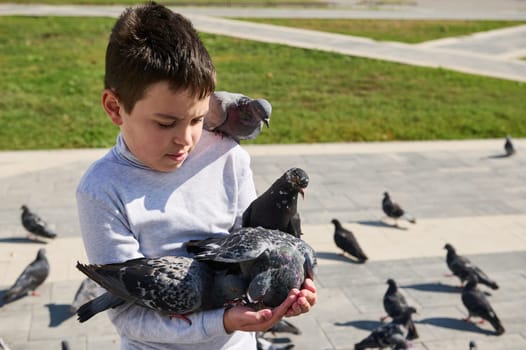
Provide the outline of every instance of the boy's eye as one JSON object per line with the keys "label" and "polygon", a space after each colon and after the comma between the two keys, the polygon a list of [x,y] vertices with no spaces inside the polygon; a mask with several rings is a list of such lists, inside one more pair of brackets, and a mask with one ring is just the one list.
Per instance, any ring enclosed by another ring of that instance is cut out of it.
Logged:
{"label": "boy's eye", "polygon": [[170,128],[175,126],[176,124],[176,122],[168,123],[170,124],[162,123],[157,122],[157,125],[161,128]]}
{"label": "boy's eye", "polygon": [[201,117],[199,118],[193,119],[192,122],[193,125],[196,125],[202,122],[203,122],[204,118],[205,117]]}

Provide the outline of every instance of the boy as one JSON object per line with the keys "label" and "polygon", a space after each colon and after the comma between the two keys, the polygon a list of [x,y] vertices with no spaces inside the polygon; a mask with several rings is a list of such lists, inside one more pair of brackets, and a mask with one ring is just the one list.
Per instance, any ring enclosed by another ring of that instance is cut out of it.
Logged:
{"label": "boy", "polygon": [[[208,54],[191,23],[181,16],[158,4],[149,3],[125,11],[117,21],[112,31],[106,53],[105,89],[102,95],[102,105],[110,120],[121,129],[116,144],[105,157],[94,163],[82,178],[77,190],[77,200],[82,234],[89,261],[100,264],[116,263],[145,256],[186,255],[181,243],[188,240],[204,238],[214,234],[227,234],[239,225],[244,210],[256,196],[248,154],[232,139],[202,130],[203,120],[209,109],[210,96],[215,88],[215,69]],[[254,331],[266,330],[284,316],[292,316],[307,312],[316,300],[316,290],[311,280],[306,280],[301,291],[292,290],[283,304],[275,308],[256,311],[241,306],[195,313],[188,316],[192,323],[164,316],[152,310],[129,304],[107,311],[121,338],[121,349],[256,349]]]}

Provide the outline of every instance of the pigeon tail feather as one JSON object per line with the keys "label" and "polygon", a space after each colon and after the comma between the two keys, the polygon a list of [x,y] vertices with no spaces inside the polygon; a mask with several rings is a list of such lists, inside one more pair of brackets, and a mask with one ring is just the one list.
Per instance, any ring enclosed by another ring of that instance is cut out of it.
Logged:
{"label": "pigeon tail feather", "polygon": [[97,314],[103,311],[122,305],[125,301],[122,299],[111,294],[107,292],[98,297],[80,306],[77,312],[78,317],[78,321],[82,323],[88,320]]}

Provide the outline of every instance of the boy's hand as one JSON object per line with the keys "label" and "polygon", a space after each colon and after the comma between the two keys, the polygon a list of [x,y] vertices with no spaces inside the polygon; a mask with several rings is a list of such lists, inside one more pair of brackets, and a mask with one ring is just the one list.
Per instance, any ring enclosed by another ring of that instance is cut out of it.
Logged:
{"label": "boy's hand", "polygon": [[257,311],[245,306],[239,306],[233,307],[225,311],[223,320],[225,329],[227,333],[231,333],[236,330],[245,331],[266,331],[276,323],[284,316],[296,316],[300,314],[308,312],[315,303],[317,298],[316,293],[316,289],[311,279],[306,279],[301,290],[292,289],[289,294],[282,304],[272,309],[264,309]]}
{"label": "boy's hand", "polygon": [[296,300],[287,311],[285,315],[288,317],[297,316],[303,313],[309,312],[312,306],[314,306],[317,300],[316,289],[314,283],[310,278],[306,278],[302,287],[302,288],[297,295],[297,299]]}

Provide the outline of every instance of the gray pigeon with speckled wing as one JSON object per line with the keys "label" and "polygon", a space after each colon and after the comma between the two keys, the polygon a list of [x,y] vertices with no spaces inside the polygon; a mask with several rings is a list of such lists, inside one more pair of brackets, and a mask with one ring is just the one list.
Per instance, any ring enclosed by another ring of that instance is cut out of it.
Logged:
{"label": "gray pigeon with speckled wing", "polygon": [[333,218],[331,222],[335,225],[334,230],[333,239],[337,247],[343,251],[342,256],[345,252],[359,260],[359,262],[364,263],[368,258],[361,247],[353,233],[349,230],[343,227],[339,220]]}
{"label": "gray pigeon with speckled wing", "polygon": [[204,120],[204,128],[209,131],[219,132],[227,135],[235,139],[238,143],[242,140],[248,140],[256,138],[261,132],[263,125],[269,126],[271,112],[272,110],[271,104],[266,99],[253,99],[241,94],[219,91],[211,95],[209,106],[209,111]]}
{"label": "gray pigeon with speckled wing", "polygon": [[495,290],[499,288],[498,284],[494,281],[476,265],[472,263],[469,259],[463,256],[457,254],[455,248],[451,244],[447,243],[443,248],[447,250],[446,261],[447,265],[451,272],[461,280],[461,284],[463,284],[470,274],[476,275],[478,282],[487,286]]}
{"label": "gray pigeon with speckled wing", "polygon": [[278,333],[289,333],[297,335],[301,335],[301,330],[290,322],[284,319],[282,319],[265,332],[269,332],[273,334]]}
{"label": "gray pigeon with speckled wing", "polygon": [[256,308],[263,307],[274,307],[279,305],[284,301],[291,289],[300,288],[306,277],[313,278],[316,264],[315,252],[306,242],[291,235],[277,230],[271,230],[260,227],[255,228],[243,227],[226,236],[210,238],[200,241],[187,242],[187,251],[198,251],[194,258],[201,261],[212,261],[239,265],[241,272],[248,284],[246,297],[250,304]]}
{"label": "gray pigeon with speckled wing", "polygon": [[490,322],[498,335],[504,334],[505,330],[500,320],[488,300],[485,294],[477,288],[477,278],[474,274],[467,277],[467,282],[462,291],[461,298],[464,305],[467,309],[469,314],[465,320],[468,321],[472,317],[479,317]]}
{"label": "gray pigeon with speckled wing", "polygon": [[[159,312],[168,316],[180,318],[190,322],[185,316],[194,312],[221,307],[231,301],[242,297],[246,287],[240,276],[236,278],[223,270],[217,271],[206,264],[187,257],[166,256],[157,258],[139,258],[120,263],[101,265],[94,264],[88,265],[77,263],[77,268],[108,291],[78,309],[79,321],[83,322],[90,318],[97,313],[126,302],[130,302]],[[226,286],[227,290],[221,290],[216,286]],[[224,283],[220,280],[228,278],[228,283]]]}
{"label": "gray pigeon with speckled wing", "polygon": [[45,221],[40,217],[29,209],[26,205],[22,205],[21,208],[22,209],[21,220],[23,226],[31,235],[35,237],[46,238],[50,239],[54,238],[58,235],[50,229]]}
{"label": "gray pigeon with speckled wing", "polygon": [[257,348],[255,349],[260,350],[288,350],[294,348],[294,344],[289,343],[287,344],[277,344],[270,341],[261,336],[256,335]]}
{"label": "gray pigeon with speckled wing", "polygon": [[10,302],[27,295],[27,293],[31,292],[35,293],[35,290],[47,279],[50,270],[49,263],[46,256],[46,250],[42,248],[38,250],[36,258],[24,269],[15,282],[6,292],[3,297],[4,302]]}
{"label": "gray pigeon with speckled wing", "polygon": [[307,174],[303,169],[297,168],[290,168],[280,177],[263,193],[255,199],[243,213],[242,222],[242,227],[262,227],[289,233],[294,236],[299,238],[302,233],[301,226],[301,222],[297,208],[298,195],[304,196],[304,192],[307,187],[309,182],[309,178]]}
{"label": "gray pigeon with speckled wing", "polygon": [[390,323],[381,325],[375,329],[365,338],[358,343],[356,343],[354,349],[357,350],[361,350],[369,348],[378,348],[382,349],[386,347],[397,350],[404,349],[408,349],[409,345],[407,338],[407,323],[412,314],[416,312],[416,309],[412,307],[408,307],[401,316],[395,319]]}

